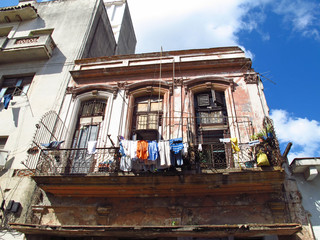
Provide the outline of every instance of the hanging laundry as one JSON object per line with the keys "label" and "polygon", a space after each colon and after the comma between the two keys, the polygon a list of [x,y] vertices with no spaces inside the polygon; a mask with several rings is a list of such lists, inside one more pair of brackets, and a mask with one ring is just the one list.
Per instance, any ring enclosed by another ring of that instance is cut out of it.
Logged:
{"label": "hanging laundry", "polygon": [[125,156],[125,151],[123,145],[123,140],[119,142],[121,143],[119,144],[120,146],[119,153],[120,151],[121,156]]}
{"label": "hanging laundry", "polygon": [[182,138],[174,138],[176,139],[171,139],[169,140],[170,144],[171,151],[173,151],[175,153],[179,153],[183,148],[184,147],[182,142]]}
{"label": "hanging laundry", "polygon": [[158,159],[159,155],[158,150],[158,143],[155,141],[149,141],[148,144],[148,151],[149,155],[148,160],[154,161]]}
{"label": "hanging laundry", "polygon": [[87,150],[88,154],[94,154],[96,153],[96,149],[97,141],[88,141],[88,145]]}
{"label": "hanging laundry", "polygon": [[144,140],[139,140],[137,144],[137,156],[139,159],[147,161],[149,155],[148,152],[148,142]]}
{"label": "hanging laundry", "polygon": [[177,153],[173,153],[175,152],[171,151],[171,165],[174,166],[179,165],[177,166],[182,166],[183,164],[182,152],[181,150]]}
{"label": "hanging laundry", "polygon": [[159,141],[158,143],[158,147],[160,159],[160,167],[163,168],[169,167],[171,166],[170,155],[170,145],[169,141]]}
{"label": "hanging laundry", "polygon": [[128,149],[129,157],[133,160],[135,161],[137,158],[137,145],[138,141],[136,140],[132,140],[130,141],[129,141],[128,145]]}
{"label": "hanging laundry", "polygon": [[59,149],[60,147],[60,145],[65,141],[51,141],[50,143],[42,144],[41,145],[49,149]]}
{"label": "hanging laundry", "polygon": [[13,98],[12,94],[6,94],[4,97],[4,109],[7,109],[9,105],[10,102]]}
{"label": "hanging laundry", "polygon": [[249,143],[249,146],[254,146],[260,144],[260,141],[258,140],[252,140],[254,141],[249,141],[248,145]]}
{"label": "hanging laundry", "polygon": [[230,141],[232,145],[232,150],[233,148],[234,152],[239,152],[240,150],[239,145],[238,147],[238,142],[237,138],[231,138]]}
{"label": "hanging laundry", "polygon": [[132,161],[130,157],[126,156],[122,156],[120,160],[120,169],[123,171],[131,171],[132,169]]}
{"label": "hanging laundry", "polygon": [[2,98],[4,97],[6,90],[7,92],[7,87],[3,87],[5,88],[1,88],[0,93],[0,102],[2,102]]}
{"label": "hanging laundry", "polygon": [[131,171],[132,169],[132,161],[130,157],[129,156],[128,145],[129,147],[129,141],[127,140],[121,140],[120,145],[120,150],[119,150],[121,155],[120,164],[120,169],[123,171]]}
{"label": "hanging laundry", "polygon": [[182,142],[182,138],[174,138],[176,139],[171,139],[169,140],[170,144],[171,154],[171,165],[173,166],[177,165],[176,164],[180,166],[183,165],[182,153],[181,152],[183,151],[181,151],[184,147]]}
{"label": "hanging laundry", "polygon": [[129,156],[130,152],[129,151],[129,140],[124,140],[126,139],[122,140],[121,141],[120,143],[123,149],[123,155],[128,156]]}

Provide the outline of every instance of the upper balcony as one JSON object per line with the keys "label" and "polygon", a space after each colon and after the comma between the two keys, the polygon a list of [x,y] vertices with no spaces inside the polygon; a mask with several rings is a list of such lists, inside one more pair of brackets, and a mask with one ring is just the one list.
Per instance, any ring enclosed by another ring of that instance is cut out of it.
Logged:
{"label": "upper balcony", "polygon": [[52,56],[53,49],[55,48],[55,44],[50,34],[42,34],[40,35],[28,36],[24,37],[14,38],[10,38],[4,37],[0,38],[0,63],[8,63],[26,61],[30,61],[48,59]]}
{"label": "upper balcony", "polygon": [[[198,135],[197,139],[190,143],[183,156],[183,164],[179,164],[163,167],[145,162],[138,159],[128,162],[122,155],[119,147],[96,148],[94,152],[90,152],[89,148],[61,148],[51,149],[36,145],[29,149],[29,158],[26,164],[31,169],[35,169],[35,179],[39,187],[55,195],[65,196],[70,195],[74,196],[119,197],[131,197],[180,196],[198,194],[210,195],[232,193],[249,193],[253,191],[272,192],[280,191],[284,178],[284,172],[281,166],[281,157],[276,138],[270,135],[265,141],[236,142],[228,137],[209,142],[210,136],[204,134],[201,140]],[[257,159],[258,153],[262,148],[265,149],[270,166],[259,166]],[[202,119],[189,119],[189,122],[200,122],[204,125],[212,125],[212,120],[200,118]],[[217,121],[222,124],[229,122],[227,120]],[[148,125],[137,125],[140,126],[153,126],[152,122]],[[199,141],[203,143],[199,149]],[[39,132],[43,133],[40,127]]]}

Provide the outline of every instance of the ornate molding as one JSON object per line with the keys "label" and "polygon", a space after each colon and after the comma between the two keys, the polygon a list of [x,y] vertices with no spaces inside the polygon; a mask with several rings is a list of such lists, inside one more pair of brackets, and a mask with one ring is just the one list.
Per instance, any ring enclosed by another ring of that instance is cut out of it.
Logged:
{"label": "ornate molding", "polygon": [[248,74],[244,74],[244,81],[248,84],[257,84],[259,79],[259,77],[257,73],[252,73]]}
{"label": "ornate molding", "polygon": [[118,82],[117,85],[119,89],[124,90],[126,88],[127,82]]}
{"label": "ornate molding", "polygon": [[113,93],[118,90],[117,87],[112,86],[103,84],[96,84],[92,85],[87,85],[80,87],[68,87],[67,89],[67,93],[72,95],[73,100],[77,95],[79,95],[83,93],[90,92],[94,95],[98,95],[98,91],[112,92]]}
{"label": "ornate molding", "polygon": [[181,78],[177,78],[173,79],[174,81],[174,85],[181,86],[183,85],[183,79]]}
{"label": "ornate molding", "polygon": [[116,99],[118,93],[118,89],[115,89],[113,92],[113,99]]}

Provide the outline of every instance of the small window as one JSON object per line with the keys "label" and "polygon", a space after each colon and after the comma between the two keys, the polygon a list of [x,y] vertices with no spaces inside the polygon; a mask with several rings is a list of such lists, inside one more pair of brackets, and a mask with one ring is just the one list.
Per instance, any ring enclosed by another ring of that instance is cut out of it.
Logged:
{"label": "small window", "polygon": [[34,76],[21,76],[19,77],[4,77],[4,78],[1,85],[0,95],[1,97],[7,94],[13,94],[11,95],[16,96],[25,95],[26,94],[32,81],[33,77]]}
{"label": "small window", "polygon": [[3,150],[5,147],[6,141],[7,143],[8,136],[0,136],[0,150]]}

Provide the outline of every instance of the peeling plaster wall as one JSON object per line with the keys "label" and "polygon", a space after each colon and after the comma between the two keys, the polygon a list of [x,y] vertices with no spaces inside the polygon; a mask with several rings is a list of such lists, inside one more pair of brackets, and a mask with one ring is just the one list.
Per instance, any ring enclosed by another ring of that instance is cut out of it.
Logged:
{"label": "peeling plaster wall", "polygon": [[212,225],[235,224],[243,224],[283,223],[288,222],[287,216],[284,210],[279,213],[272,209],[271,203],[277,201],[283,202],[283,198],[281,193],[277,194],[249,194],[221,196],[181,197],[169,198],[92,198],[88,199],[49,197],[49,202],[42,204],[47,205],[50,201],[50,206],[40,214],[39,212],[33,219],[33,223],[37,223],[43,225],[91,225],[126,226],[172,226],[172,224],[181,225]]}

